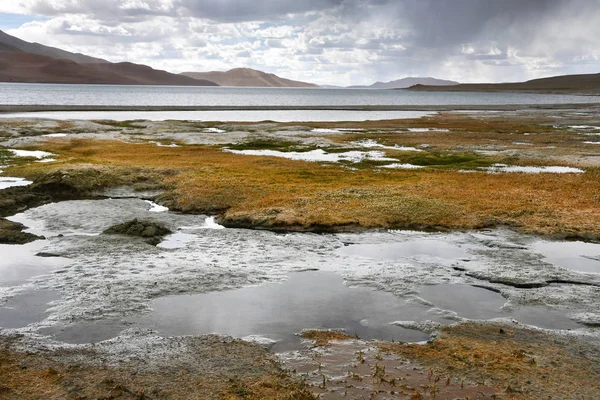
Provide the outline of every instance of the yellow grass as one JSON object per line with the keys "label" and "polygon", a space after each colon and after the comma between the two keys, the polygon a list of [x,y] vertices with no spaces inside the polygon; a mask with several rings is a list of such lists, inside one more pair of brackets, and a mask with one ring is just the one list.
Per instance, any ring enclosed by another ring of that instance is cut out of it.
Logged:
{"label": "yellow grass", "polygon": [[113,174],[116,181],[134,181],[138,175],[152,176],[168,189],[162,199],[170,207],[188,212],[220,213],[224,222],[228,224],[271,228],[328,229],[356,227],[369,228],[439,228],[464,229],[501,224],[513,225],[524,231],[551,234],[600,235],[600,173],[592,169],[583,174],[505,174],[463,173],[453,170],[426,169],[420,170],[379,170],[372,167],[353,171],[341,165],[303,162],[271,157],[242,156],[223,152],[220,148],[207,146],[158,147],[153,145],[108,141],[79,140],[49,142],[43,149],[59,154],[61,162],[50,165],[33,164],[15,169],[15,173],[34,178],[47,173],[49,169],[75,168],[79,165],[103,170],[105,174]]}
{"label": "yellow grass", "polygon": [[352,339],[353,337],[341,332],[329,330],[308,330],[302,332],[302,337],[314,341],[317,346],[324,346],[328,344],[332,341],[342,341]]}
{"label": "yellow grass", "polygon": [[383,342],[379,345],[382,351],[411,359],[430,367],[430,372],[443,376],[450,376],[454,379],[465,379],[496,386],[503,394],[501,398],[516,399],[554,399],[599,398],[600,388],[596,383],[600,375],[593,361],[567,348],[564,344],[554,343],[552,338],[542,333],[519,328],[511,329],[492,324],[487,325],[467,323],[453,327],[443,328],[441,337],[424,345],[407,344]]}

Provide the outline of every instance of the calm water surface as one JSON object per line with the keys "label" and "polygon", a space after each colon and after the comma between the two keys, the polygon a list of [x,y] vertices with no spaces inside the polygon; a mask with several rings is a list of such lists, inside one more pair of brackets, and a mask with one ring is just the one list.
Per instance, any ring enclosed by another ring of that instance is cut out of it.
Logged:
{"label": "calm water surface", "polygon": [[308,121],[319,122],[350,121],[382,120],[419,118],[436,113],[420,111],[360,111],[338,110],[263,110],[257,111],[242,110],[238,111],[67,111],[45,112],[10,113],[0,114],[0,118],[34,118],[64,120],[94,120],[99,119],[119,121],[142,120],[154,121],[177,120],[200,121],[227,121],[234,122],[238,121],[249,122],[269,121],[288,122]]}
{"label": "calm water surface", "polygon": [[482,105],[531,104],[595,103],[599,101],[600,96],[584,96],[517,93],[434,93],[397,90],[345,89],[299,88],[253,88],[207,87],[152,86],[33,84],[0,83],[0,104],[23,105],[112,105],[193,106],[318,106],[370,105]]}

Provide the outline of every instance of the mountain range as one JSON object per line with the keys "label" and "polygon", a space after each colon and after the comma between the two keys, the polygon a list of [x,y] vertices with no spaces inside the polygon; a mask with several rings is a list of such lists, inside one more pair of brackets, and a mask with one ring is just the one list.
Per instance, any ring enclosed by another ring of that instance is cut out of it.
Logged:
{"label": "mountain range", "polygon": [[406,78],[400,79],[387,82],[376,82],[369,86],[351,86],[348,88],[360,88],[383,89],[401,89],[408,88],[415,85],[445,86],[455,85],[459,84],[459,82],[447,80],[443,80],[429,77],[408,77]]}
{"label": "mountain range", "polygon": [[[192,72],[176,74],[161,70],[157,70],[145,65],[128,62],[113,63],[106,60],[22,40],[0,31],[0,82],[44,83],[95,84],[205,86],[301,87],[318,87],[314,84],[286,79],[272,74],[248,68],[235,68],[228,71]],[[457,82],[426,77],[426,78],[411,77],[387,82],[376,82],[369,86],[353,86],[349,88],[406,89],[417,91],[468,91],[491,92],[498,91],[588,94],[595,95],[600,94],[600,74],[586,74],[584,75],[568,75],[537,79],[524,82],[500,83],[461,84]]]}
{"label": "mountain range", "polygon": [[0,81],[5,82],[38,83],[102,84],[135,85],[169,85],[192,86],[217,86],[215,82],[195,79],[142,65],[129,62],[111,63],[105,60],[84,55],[70,52],[36,43],[30,43],[19,39],[0,31]]}
{"label": "mountain range", "polygon": [[310,83],[286,79],[270,73],[266,73],[258,70],[247,68],[235,68],[228,71],[192,72],[185,72],[181,74],[196,79],[205,79],[216,83],[221,86],[266,87],[317,87],[317,85]]}
{"label": "mountain range", "polygon": [[508,92],[532,92],[555,93],[567,93],[596,95],[600,94],[600,74],[581,74],[579,75],[566,75],[530,80],[525,82],[509,83],[501,83],[459,84],[451,86],[414,85],[408,89],[418,91],[432,91],[493,92],[499,91]]}

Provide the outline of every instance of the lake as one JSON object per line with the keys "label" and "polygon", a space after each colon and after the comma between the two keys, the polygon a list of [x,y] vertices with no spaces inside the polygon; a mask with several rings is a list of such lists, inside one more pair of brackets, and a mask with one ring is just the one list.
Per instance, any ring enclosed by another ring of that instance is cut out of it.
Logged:
{"label": "lake", "polygon": [[471,105],[552,104],[583,104],[600,102],[600,96],[586,96],[524,93],[428,92],[415,92],[404,90],[344,89],[306,88],[250,88],[216,87],[144,86],[44,84],[0,83],[0,105],[75,105],[146,106],[346,106],[350,105],[391,106]]}

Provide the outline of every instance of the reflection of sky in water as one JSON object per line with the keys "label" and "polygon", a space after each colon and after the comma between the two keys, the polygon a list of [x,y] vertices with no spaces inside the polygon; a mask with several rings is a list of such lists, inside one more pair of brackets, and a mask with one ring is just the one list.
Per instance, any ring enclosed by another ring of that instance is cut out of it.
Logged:
{"label": "reflection of sky in water", "polygon": [[483,288],[460,284],[423,285],[418,295],[440,309],[457,312],[462,317],[472,319],[513,318],[523,323],[551,329],[564,329],[581,327],[567,317],[556,312],[548,310],[542,307],[520,307],[514,310],[502,310],[507,300],[499,294]]}
{"label": "reflection of sky in water", "polygon": [[22,245],[16,245],[0,244],[0,286],[14,285],[23,282],[29,278],[47,273],[54,269],[67,264],[69,260],[57,257],[41,257],[34,255],[42,249],[45,244],[43,241],[36,241],[31,243]]}
{"label": "reflection of sky in water", "polygon": [[305,272],[291,275],[285,282],[227,291],[195,295],[169,296],[155,300],[152,304],[153,313],[141,319],[146,324],[156,329],[163,335],[203,334],[216,333],[242,337],[255,334],[278,340],[288,340],[303,329],[343,328],[352,336],[355,332],[362,338],[398,339],[408,341],[419,341],[426,337],[423,333],[389,325],[393,321],[400,319],[420,320],[430,318],[427,314],[428,307],[416,304],[407,304],[403,299],[388,293],[365,288],[350,288],[344,285],[342,277],[336,274],[320,272]]}
{"label": "reflection of sky in water", "polygon": [[420,92],[400,90],[331,89],[315,88],[280,88],[157,86],[41,84],[0,83],[0,104],[24,104],[103,105],[115,106],[122,105],[167,106],[313,106],[366,105],[491,105],[514,104],[556,104],[595,103],[597,97],[559,94],[515,93],[506,92],[496,93],[468,92]]}
{"label": "reflection of sky in water", "polygon": [[25,327],[30,324],[37,322],[45,318],[49,303],[60,298],[57,292],[50,290],[37,290],[27,292],[16,296],[11,299],[2,307],[0,307],[0,328],[12,329]]}
{"label": "reflection of sky in water", "polygon": [[544,255],[547,261],[558,266],[571,270],[590,273],[600,273],[600,244],[577,242],[561,242],[539,241],[533,244],[532,249]]}
{"label": "reflection of sky in water", "polygon": [[387,259],[396,260],[410,257],[421,256],[434,257],[448,259],[458,259],[470,256],[458,246],[439,240],[418,240],[396,243],[374,244],[360,244],[347,246],[340,250],[342,254],[359,256],[377,259]]}
{"label": "reflection of sky in water", "polygon": [[434,114],[430,112],[412,111],[349,111],[327,110],[290,110],[272,111],[268,110],[256,111],[241,111],[101,111],[79,112],[75,111],[61,112],[44,112],[0,114],[0,118],[38,118],[62,120],[95,120],[102,119],[119,121],[132,120],[149,120],[153,121],[176,120],[211,121],[234,121],[256,122],[268,120],[283,122],[314,121],[318,122],[381,120],[418,118]]}
{"label": "reflection of sky in water", "polygon": [[22,178],[10,177],[0,177],[0,190],[12,187],[25,186],[29,185],[34,182],[28,181]]}
{"label": "reflection of sky in water", "polygon": [[[151,212],[155,205],[141,199],[115,199],[68,201],[37,207],[12,217],[48,234],[52,239],[16,247],[3,246],[0,251],[6,255],[0,264],[0,298],[3,303],[35,288],[59,291],[62,297],[54,303],[48,319],[33,308],[20,307],[23,316],[33,315],[49,333],[62,340],[81,341],[111,338],[127,327],[138,326],[156,329],[165,334],[194,334],[215,332],[237,336],[260,335],[289,342],[295,332],[308,328],[343,328],[364,338],[375,337],[411,341],[422,341],[426,335],[421,332],[403,328],[419,326],[429,320],[448,323],[463,317],[478,319],[508,317],[543,327],[580,327],[567,320],[570,314],[582,322],[595,321],[598,302],[595,287],[568,284],[523,290],[493,281],[541,282],[559,279],[593,284],[598,276],[551,266],[544,262],[540,245],[574,260],[597,266],[598,246],[574,242],[548,242],[505,230],[429,234],[424,232],[384,231],[323,235],[304,233],[278,233],[243,229],[224,229],[210,218],[167,211]],[[175,233],[167,236],[159,247],[150,246],[142,240],[100,234],[105,228],[134,218],[150,219],[166,226]],[[64,255],[68,260],[35,256],[39,251]],[[506,299],[498,293],[470,286],[480,284],[502,292]],[[415,321],[416,325],[391,326],[395,321]],[[22,298],[13,305],[29,304]],[[60,273],[51,273],[55,264]],[[543,304],[554,304],[555,311]]]}

